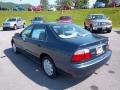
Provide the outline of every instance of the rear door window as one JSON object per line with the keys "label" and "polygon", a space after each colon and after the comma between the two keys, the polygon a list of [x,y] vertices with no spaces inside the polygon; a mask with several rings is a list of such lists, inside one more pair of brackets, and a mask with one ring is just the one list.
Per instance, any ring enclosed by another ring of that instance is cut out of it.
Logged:
{"label": "rear door window", "polygon": [[45,40],[46,38],[46,30],[44,29],[46,29],[44,25],[36,25],[33,30],[31,37],[33,39],[41,40]]}

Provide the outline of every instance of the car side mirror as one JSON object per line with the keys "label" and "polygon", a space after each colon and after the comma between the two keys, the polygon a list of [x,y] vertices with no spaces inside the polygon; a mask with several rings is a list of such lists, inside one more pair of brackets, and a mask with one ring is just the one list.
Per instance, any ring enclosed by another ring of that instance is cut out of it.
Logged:
{"label": "car side mirror", "polygon": [[20,37],[21,37],[21,34],[20,33],[16,33],[15,36]]}

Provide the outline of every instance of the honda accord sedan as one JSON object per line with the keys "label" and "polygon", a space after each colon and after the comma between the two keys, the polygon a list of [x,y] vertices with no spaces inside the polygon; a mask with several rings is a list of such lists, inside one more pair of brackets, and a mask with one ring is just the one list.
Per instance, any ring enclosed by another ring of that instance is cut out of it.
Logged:
{"label": "honda accord sedan", "polygon": [[85,30],[79,26],[71,23],[62,23],[54,22],[50,22],[48,23],[42,23],[32,24],[26,28],[20,33],[16,33],[13,37],[11,41],[13,50],[16,53],[20,52],[25,54],[31,58],[32,59],[34,58],[35,61],[40,63],[42,67],[44,72],[47,76],[51,78],[55,78],[58,74],[57,72],[59,71],[63,71],[74,77],[80,77],[89,75],[93,73],[94,73],[94,71],[102,66],[110,59],[112,52],[109,48],[109,42],[107,37],[99,36],[91,33]]}

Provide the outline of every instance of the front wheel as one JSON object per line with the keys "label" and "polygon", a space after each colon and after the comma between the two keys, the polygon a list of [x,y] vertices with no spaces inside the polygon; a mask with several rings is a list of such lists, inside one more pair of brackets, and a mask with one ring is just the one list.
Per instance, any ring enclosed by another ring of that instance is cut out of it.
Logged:
{"label": "front wheel", "polygon": [[93,30],[92,24],[89,29],[89,30],[92,34]]}
{"label": "front wheel", "polygon": [[23,28],[25,28],[25,22],[23,25]]}
{"label": "front wheel", "polygon": [[111,30],[108,30],[107,33],[111,33]]}
{"label": "front wheel", "polygon": [[42,63],[42,67],[44,71],[44,72],[47,76],[51,78],[55,78],[57,75],[56,68],[54,63],[50,57],[46,56],[44,58],[43,56]]}
{"label": "front wheel", "polygon": [[17,28],[17,25],[14,25],[14,30],[18,29]]}

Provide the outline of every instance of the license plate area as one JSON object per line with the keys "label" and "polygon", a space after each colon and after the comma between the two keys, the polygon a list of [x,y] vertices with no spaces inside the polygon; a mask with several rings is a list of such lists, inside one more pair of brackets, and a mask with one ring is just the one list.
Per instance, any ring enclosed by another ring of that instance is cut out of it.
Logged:
{"label": "license plate area", "polygon": [[98,46],[97,48],[96,46],[96,54],[99,55],[103,54],[104,52],[103,47],[102,46]]}

